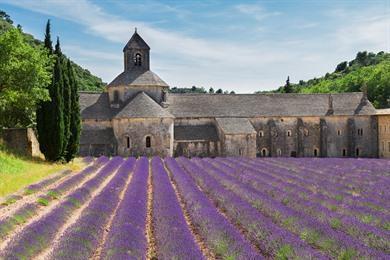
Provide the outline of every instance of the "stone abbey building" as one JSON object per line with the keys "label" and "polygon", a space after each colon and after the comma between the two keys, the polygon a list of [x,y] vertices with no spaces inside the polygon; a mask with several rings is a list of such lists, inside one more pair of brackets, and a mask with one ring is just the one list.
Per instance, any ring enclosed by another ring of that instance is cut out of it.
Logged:
{"label": "stone abbey building", "polygon": [[322,94],[174,94],[168,92],[170,86],[150,70],[150,48],[136,31],[124,48],[124,71],[108,84],[106,91],[102,93],[80,92],[80,100],[82,119],[82,130],[80,144],[80,155],[115,155],[130,156],[149,155],[172,156],[241,156],[254,157],[258,156],[337,157],[378,157],[378,125],[376,111],[364,93]]}

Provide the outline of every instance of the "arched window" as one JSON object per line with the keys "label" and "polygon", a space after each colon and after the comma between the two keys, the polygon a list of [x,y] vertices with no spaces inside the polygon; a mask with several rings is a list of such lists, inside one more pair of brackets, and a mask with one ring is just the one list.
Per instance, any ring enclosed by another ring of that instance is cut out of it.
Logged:
{"label": "arched window", "polygon": [[147,136],[145,140],[145,142],[146,148],[150,148],[151,146],[151,137],[149,136]]}
{"label": "arched window", "polygon": [[277,156],[280,156],[278,157],[282,156],[282,152],[281,149],[277,149]]}
{"label": "arched window", "polygon": [[337,135],[340,136],[341,136],[342,132],[341,130],[337,130]]}
{"label": "arched window", "polygon": [[304,129],[304,136],[309,136],[309,130],[308,129]]}
{"label": "arched window", "polygon": [[292,133],[291,130],[288,130],[287,132],[287,136],[290,137],[291,137]]}
{"label": "arched window", "polygon": [[263,131],[259,131],[258,133],[259,137],[263,137],[264,136],[264,132]]}
{"label": "arched window", "polygon": [[136,53],[138,54],[135,54],[134,59],[134,65],[137,66],[141,66],[142,64],[142,57],[140,53]]}
{"label": "arched window", "polygon": [[360,149],[358,148],[356,148],[356,157],[359,157],[360,155]]}
{"label": "arched window", "polygon": [[267,151],[266,147],[265,149],[264,147],[261,151],[261,153],[262,157],[266,157],[268,152]]}
{"label": "arched window", "polygon": [[317,157],[318,155],[318,150],[316,147],[313,152],[314,156]]}
{"label": "arched window", "polygon": [[129,149],[131,146],[131,141],[129,136],[126,136],[125,140],[126,138],[126,147]]}

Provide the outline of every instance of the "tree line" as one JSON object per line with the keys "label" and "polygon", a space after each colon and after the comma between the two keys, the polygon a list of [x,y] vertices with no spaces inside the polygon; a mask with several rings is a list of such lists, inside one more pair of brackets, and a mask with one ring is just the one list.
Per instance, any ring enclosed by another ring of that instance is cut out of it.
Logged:
{"label": "tree line", "polygon": [[307,81],[300,80],[298,83],[290,83],[290,79],[288,78],[285,85],[272,92],[287,93],[332,93],[355,92],[363,91],[362,90],[363,85],[367,87],[368,98],[376,108],[386,108],[390,107],[390,54],[382,51],[376,54],[371,52],[363,51],[357,53],[356,58],[348,62],[349,61],[344,61],[338,64],[333,73],[326,73],[323,77],[311,79]]}
{"label": "tree line", "polygon": [[[38,42],[31,44],[23,34],[21,26],[14,27],[9,25],[0,35],[0,128],[25,127],[31,127],[36,128],[41,151],[47,160],[54,161],[71,161],[78,153],[80,133],[80,113],[78,92],[79,88],[71,61],[62,53],[58,37],[54,50],[52,44],[50,32],[50,21],[47,21],[45,40],[43,45]],[[0,20],[12,25],[12,21],[4,12],[0,12]]]}
{"label": "tree line", "polygon": [[173,93],[196,93],[207,94],[205,93],[214,94],[235,94],[235,92],[234,91],[230,91],[224,90],[220,88],[216,90],[213,89],[215,88],[210,87],[208,91],[203,87],[199,87],[193,86],[190,88],[182,88],[174,87],[169,89],[170,92]]}

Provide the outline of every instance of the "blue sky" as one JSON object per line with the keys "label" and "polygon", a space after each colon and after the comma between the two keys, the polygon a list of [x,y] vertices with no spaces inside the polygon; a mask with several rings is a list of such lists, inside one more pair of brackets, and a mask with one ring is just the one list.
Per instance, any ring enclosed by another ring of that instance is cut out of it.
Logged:
{"label": "blue sky", "polygon": [[52,35],[60,37],[63,51],[73,60],[108,82],[123,71],[122,49],[137,26],[139,34],[151,45],[151,69],[171,86],[189,87],[193,85],[234,90],[239,93],[251,93],[257,90],[267,90],[274,89],[283,84],[289,74],[292,82],[318,77],[332,71],[340,61],[353,59],[358,51],[390,51],[390,0],[346,0],[342,1],[324,0],[312,1],[308,0],[226,1],[172,1],[66,0],[62,1],[32,0],[28,1],[10,0],[0,0],[0,8],[9,13],[14,21],[22,25],[24,30],[43,40],[45,22],[50,18],[52,22]]}

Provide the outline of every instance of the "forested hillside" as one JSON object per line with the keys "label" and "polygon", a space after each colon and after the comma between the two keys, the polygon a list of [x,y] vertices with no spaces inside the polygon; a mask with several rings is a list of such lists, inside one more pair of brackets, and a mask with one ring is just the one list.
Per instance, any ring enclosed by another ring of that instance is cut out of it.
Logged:
{"label": "forested hillside", "polygon": [[287,89],[285,85],[274,92],[311,93],[329,93],[352,92],[356,92],[361,91],[362,86],[367,86],[368,98],[373,103],[376,108],[383,108],[390,107],[390,53],[380,52],[376,54],[374,53],[364,51],[357,54],[355,59],[349,62],[345,61],[342,62],[337,65],[334,72],[328,73],[324,76],[306,81],[301,80],[298,84],[290,83]]}
{"label": "forested hillside", "polygon": [[[92,74],[86,69],[85,69],[73,62],[71,64],[76,75],[76,79],[80,90],[85,91],[102,91],[106,84],[98,77]],[[0,35],[11,28],[15,27],[13,21],[5,12],[0,10]],[[35,39],[32,35],[22,32],[27,42],[29,42],[32,46],[37,45],[43,45],[42,41]],[[17,25],[16,27],[22,29],[21,25]]]}

